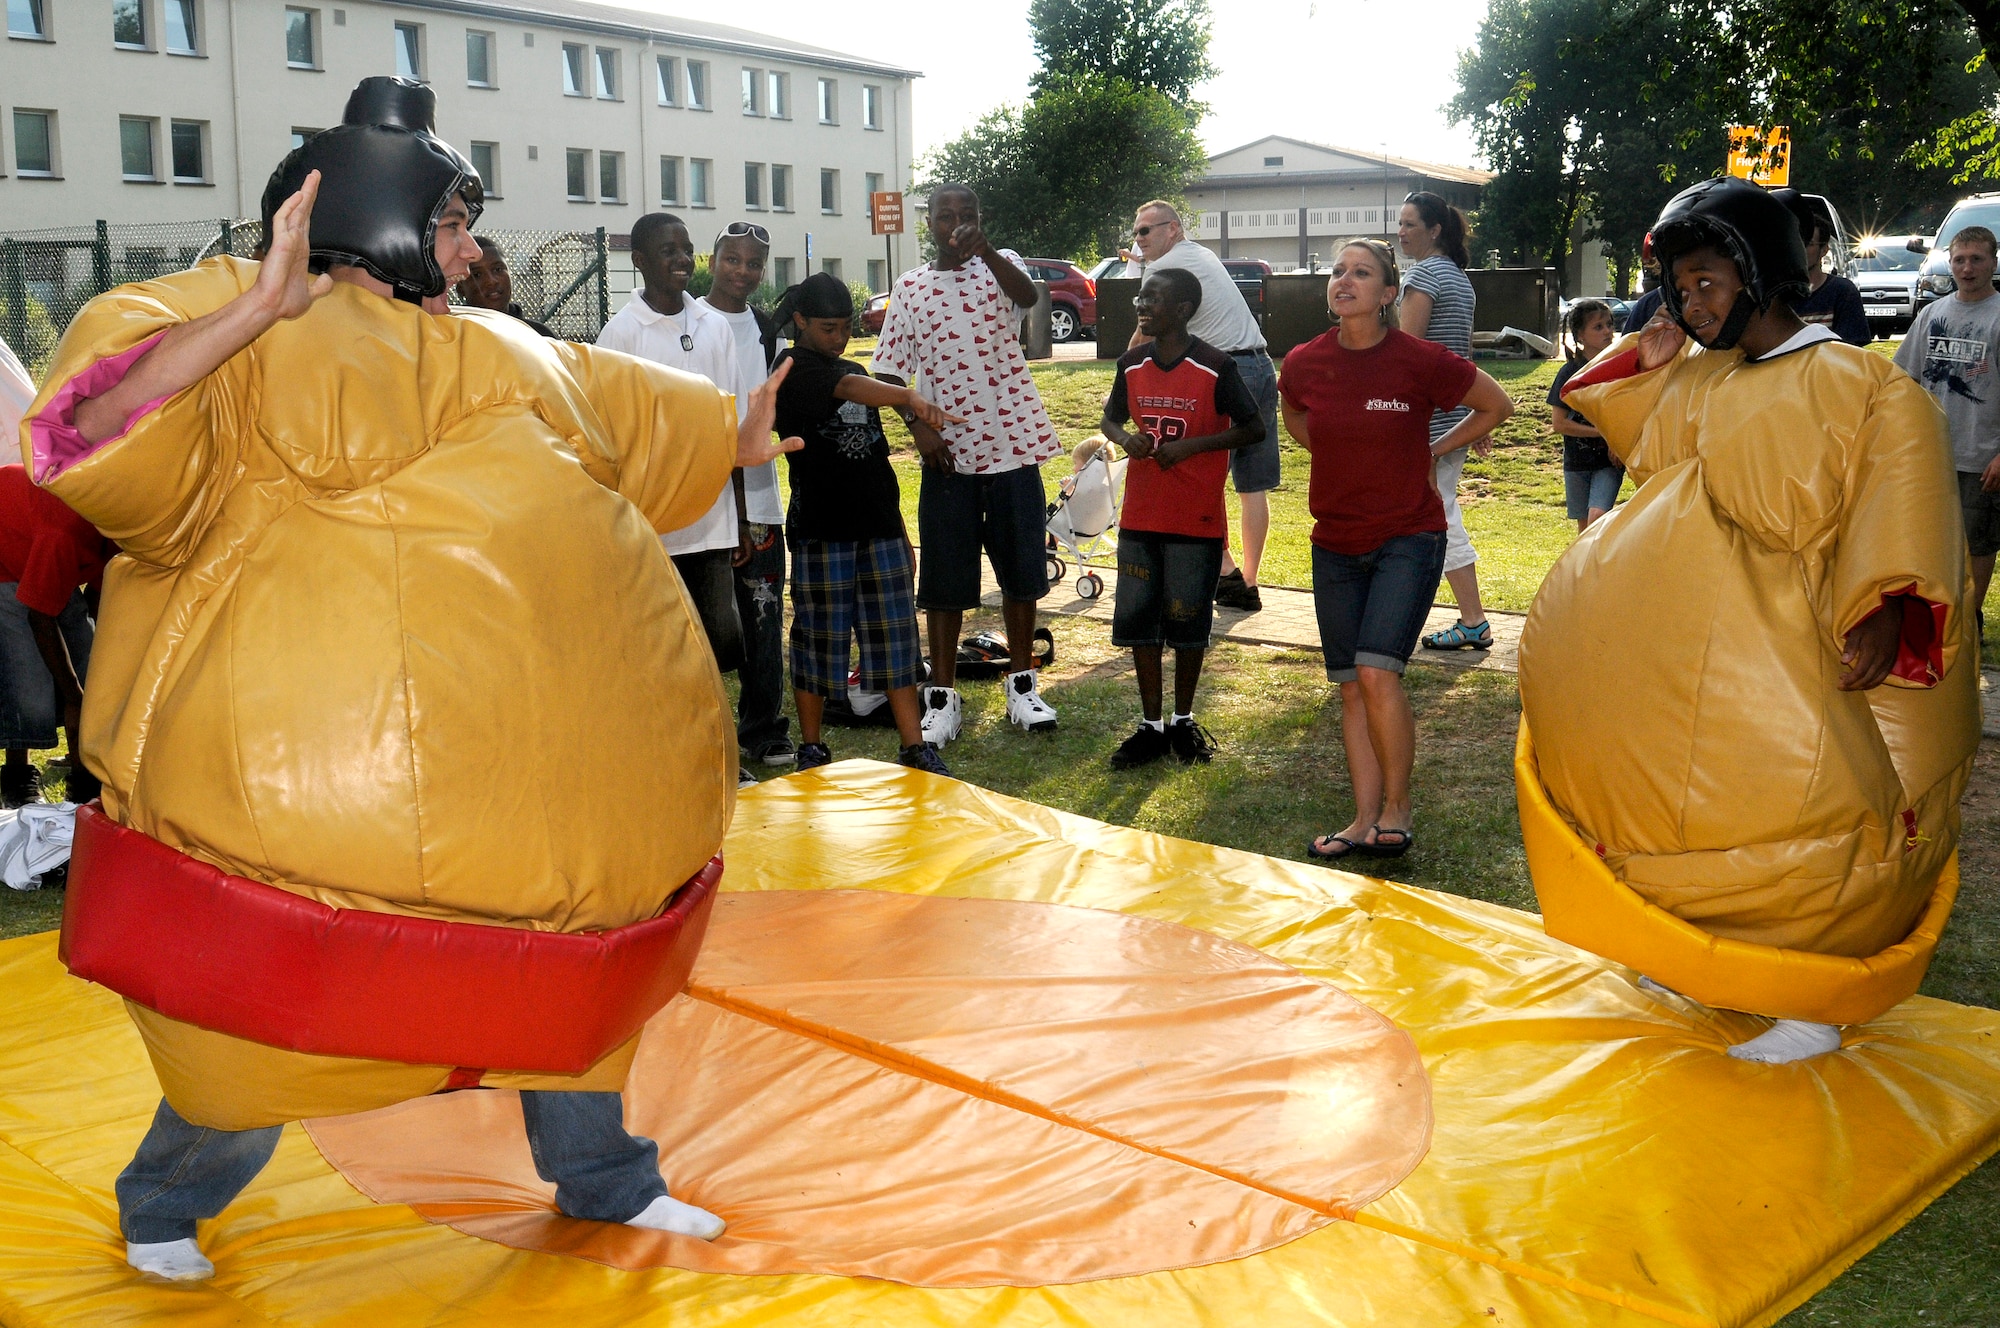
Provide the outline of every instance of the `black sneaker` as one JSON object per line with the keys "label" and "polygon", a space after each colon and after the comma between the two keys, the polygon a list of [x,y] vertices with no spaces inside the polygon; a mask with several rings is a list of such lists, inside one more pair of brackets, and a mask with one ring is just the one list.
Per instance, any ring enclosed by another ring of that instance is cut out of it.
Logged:
{"label": "black sneaker", "polygon": [[781,736],[758,744],[750,753],[750,759],[768,767],[785,767],[795,765],[796,749],[790,738]]}
{"label": "black sneaker", "polygon": [[13,808],[40,801],[42,792],[40,773],[36,766],[30,765],[10,765],[0,769],[0,807]]}
{"label": "black sneaker", "polygon": [[1214,603],[1218,606],[1249,612],[1261,611],[1261,599],[1258,588],[1246,584],[1240,570],[1233,570],[1218,578]]}
{"label": "black sneaker", "polygon": [[1110,758],[1112,768],[1121,770],[1134,768],[1155,762],[1167,754],[1169,747],[1167,733],[1143,721],[1136,731],[1122,743]]}
{"label": "black sneaker", "polygon": [[1199,762],[1207,763],[1218,748],[1211,734],[1190,718],[1170,723],[1166,732],[1167,741],[1174,755],[1184,764]]}
{"label": "black sneaker", "polygon": [[821,743],[801,743],[796,748],[795,769],[801,771],[830,764],[832,759],[829,748]]}
{"label": "black sneaker", "polygon": [[935,745],[926,741],[903,747],[899,750],[898,765],[946,777],[952,776],[950,770],[942,760]]}

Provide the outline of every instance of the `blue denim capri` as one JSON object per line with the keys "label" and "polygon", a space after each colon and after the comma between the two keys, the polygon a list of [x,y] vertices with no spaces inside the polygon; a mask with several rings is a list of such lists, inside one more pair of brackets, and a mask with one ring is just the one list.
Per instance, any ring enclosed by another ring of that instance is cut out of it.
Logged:
{"label": "blue denim capri", "polygon": [[1357,555],[1338,554],[1316,545],[1312,547],[1313,592],[1328,678],[1337,683],[1357,681],[1360,665],[1402,674],[1421,634],[1443,571],[1447,534],[1441,530],[1393,537],[1372,551]]}

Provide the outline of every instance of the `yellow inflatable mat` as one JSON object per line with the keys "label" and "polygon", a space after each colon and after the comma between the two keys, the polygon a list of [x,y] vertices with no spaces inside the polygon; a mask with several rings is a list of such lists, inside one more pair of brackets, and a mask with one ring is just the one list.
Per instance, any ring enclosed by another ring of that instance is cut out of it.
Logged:
{"label": "yellow inflatable mat", "polygon": [[[745,791],[727,846],[726,890],[881,891],[1114,911],[1223,938],[1212,953],[1171,959],[1218,989],[1272,991],[1313,1017],[1310,1037],[1291,1018],[1215,1025],[1243,1029],[1245,1078],[1270,1091],[1274,1063],[1358,1040],[1388,1070],[1370,1090],[1397,1131],[1345,1163],[1358,1209],[1316,1201],[1296,1214],[1254,1187],[1269,1220],[1234,1250],[1163,1234],[1155,1266],[1168,1270],[1080,1280],[1096,1258],[1080,1233],[1064,1267],[1045,1285],[955,1285],[920,1249],[878,1277],[638,1265],[701,1262],[667,1250],[622,1268],[586,1240],[549,1240],[550,1218],[524,1192],[518,1212],[468,1216],[448,1203],[374,1203],[356,1188],[389,1187],[354,1120],[314,1125],[356,1184],[323,1159],[309,1136],[289,1126],[271,1167],[201,1236],[219,1274],[192,1287],[143,1280],[123,1265],[110,1184],[143,1133],[159,1094],[137,1036],[116,997],[65,976],[50,935],[0,943],[0,1318],[6,1325],[1768,1325],[1826,1283],[2000,1145],[2000,1014],[1917,997],[1850,1032],[1844,1052],[1798,1066],[1755,1066],[1719,1054],[1755,1022],[1639,991],[1633,973],[1546,937],[1532,914],[1099,823],[899,768],[850,761]],[[679,1006],[686,1027],[747,1019],[756,1038],[852,1023],[847,1003],[762,973],[769,963],[739,928]],[[872,1071],[921,1077],[936,1042],[897,1042],[895,1001],[874,1009],[883,1029],[847,1048]],[[1431,1119],[1426,1153],[1419,1090],[1397,1066],[1398,1036],[1332,992],[1321,1002],[1251,950],[1340,990],[1413,1037],[1425,1073]],[[760,911],[766,926],[825,928],[829,948],[855,944],[841,909]],[[910,1183],[903,1145],[855,1184],[882,1223],[884,1186]],[[501,1093],[456,1094],[390,1111],[504,1113]],[[1187,949],[1158,927],[1137,928],[1133,971],[1166,972],[1151,956]],[[1023,915],[948,908],[925,925],[1021,927]],[[845,1033],[824,1033],[815,1072],[792,1083],[802,1104],[838,1100],[801,1091],[840,1071],[823,1056]],[[998,1113],[978,1083],[916,1082],[929,1095],[963,1088],[967,1108]],[[865,1155],[869,1115],[837,1120],[840,1147]],[[1117,1101],[1096,1101],[1093,1147],[1118,1133]],[[1320,1175],[1333,1144],[1269,1173]],[[1173,1184],[1149,1190],[1150,1212],[1167,1213]],[[928,1175],[925,1203],[937,1207],[948,1174]],[[991,1059],[984,1031],[954,1053]],[[1255,1180],[1256,1158],[1218,1173]]]}

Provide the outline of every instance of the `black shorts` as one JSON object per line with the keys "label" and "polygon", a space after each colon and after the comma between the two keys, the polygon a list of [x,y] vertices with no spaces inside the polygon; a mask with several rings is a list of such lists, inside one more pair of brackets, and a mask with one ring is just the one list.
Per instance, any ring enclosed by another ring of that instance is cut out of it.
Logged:
{"label": "black shorts", "polygon": [[971,610],[980,606],[979,556],[983,547],[1005,598],[1035,602],[1048,594],[1046,551],[1046,499],[1038,464],[1000,473],[979,475],[940,470],[927,466],[922,471],[918,516],[921,556],[916,603],[925,610]]}
{"label": "black shorts", "polygon": [[1982,486],[1982,473],[1958,472],[1959,491],[1963,521],[1969,552],[1973,557],[1988,557],[2000,552],[2000,492],[1986,492]]}
{"label": "black shorts", "polygon": [[1164,646],[1179,649],[1204,649],[1209,645],[1216,587],[1223,550],[1222,539],[1179,536],[1121,529],[1118,538],[1119,579],[1116,585],[1112,641],[1117,647]]}

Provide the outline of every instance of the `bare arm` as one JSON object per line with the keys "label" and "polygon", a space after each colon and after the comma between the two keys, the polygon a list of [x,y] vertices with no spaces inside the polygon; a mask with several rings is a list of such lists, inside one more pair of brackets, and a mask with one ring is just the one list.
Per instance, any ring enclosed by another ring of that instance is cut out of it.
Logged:
{"label": "bare arm", "polygon": [[135,411],[147,403],[174,395],[205,378],[279,322],[300,317],[333,288],[331,276],[310,274],[310,218],[320,176],[310,172],[302,189],[280,208],[273,221],[273,243],[252,288],[215,312],[169,330],[108,392],[80,403],[75,416],[78,431],[90,442],[101,442],[118,434]]}
{"label": "bare arm", "polygon": [[894,409],[907,419],[912,416],[935,429],[962,422],[962,417],[949,415],[909,387],[895,385],[885,379],[879,380],[864,374],[850,374],[839,379],[834,388],[834,395],[841,400],[856,401],[864,405]]}
{"label": "bare arm", "polygon": [[1566,408],[1559,407],[1552,411],[1551,428],[1555,433],[1568,437],[1601,439],[1602,435],[1594,426],[1584,422],[1580,422],[1570,415]]}
{"label": "bare arm", "polygon": [[1002,254],[982,233],[978,232],[979,246],[975,251],[986,261],[1003,291],[1018,306],[1033,306],[1038,301],[1038,293],[1031,278]]}
{"label": "bare arm", "polygon": [[1280,412],[1284,429],[1302,447],[1309,447],[1308,432],[1308,413],[1301,409],[1296,408],[1280,397]]}
{"label": "bare arm", "polygon": [[1475,370],[1475,380],[1460,404],[1471,413],[1430,446],[1433,457],[1442,456],[1484,438],[1514,413],[1513,403],[1496,381],[1480,370]]}
{"label": "bare arm", "polygon": [[1400,329],[1414,337],[1425,339],[1429,321],[1435,305],[1431,296],[1421,291],[1405,288],[1400,298],[1398,317]]}
{"label": "bare arm", "polygon": [[[913,415],[904,420],[916,443],[923,466],[949,471],[955,469],[947,442],[935,428],[927,424],[919,417]],[[900,376],[884,372],[873,375],[880,381],[899,389],[908,390]]]}
{"label": "bare arm", "polygon": [[1162,469],[1169,469],[1178,462],[1203,452],[1234,449],[1254,445],[1264,439],[1265,432],[1261,419],[1253,419],[1246,422],[1233,424],[1231,428],[1219,433],[1200,437],[1171,439],[1160,442],[1153,448],[1155,458]]}

